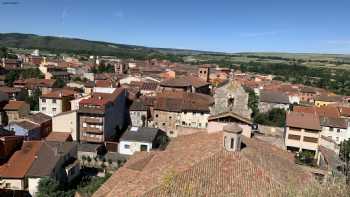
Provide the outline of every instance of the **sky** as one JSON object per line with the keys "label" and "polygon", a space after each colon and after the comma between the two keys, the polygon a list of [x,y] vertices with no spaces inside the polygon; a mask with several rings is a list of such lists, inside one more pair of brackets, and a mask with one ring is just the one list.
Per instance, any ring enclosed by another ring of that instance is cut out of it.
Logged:
{"label": "sky", "polygon": [[69,37],[155,47],[189,49],[226,52],[303,52],[326,53],[341,53],[350,54],[350,0],[345,0],[0,0],[0,33],[14,32]]}

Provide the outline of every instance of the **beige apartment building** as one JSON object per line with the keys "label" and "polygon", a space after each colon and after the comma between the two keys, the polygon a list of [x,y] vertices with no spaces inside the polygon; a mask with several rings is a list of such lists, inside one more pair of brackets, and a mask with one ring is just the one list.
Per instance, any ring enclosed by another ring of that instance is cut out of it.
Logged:
{"label": "beige apartment building", "polygon": [[117,139],[121,136],[122,132],[126,127],[127,123],[127,116],[128,112],[126,102],[127,94],[126,90],[122,88],[118,88],[113,91],[113,93],[94,93],[91,98],[85,99],[79,102],[78,118],[79,130],[78,132],[80,141],[94,143],[102,143],[106,141],[112,141]]}
{"label": "beige apartment building", "polygon": [[73,110],[71,111],[63,112],[52,117],[52,131],[55,132],[66,133],[70,133],[71,136],[74,141],[77,141],[79,136],[78,135],[78,127],[77,110]]}
{"label": "beige apartment building", "polygon": [[23,117],[29,115],[30,109],[30,105],[23,101],[18,101],[10,100],[9,103],[4,106],[4,108],[3,108],[6,113],[8,121],[9,122],[15,121],[18,120]]}
{"label": "beige apartment building", "polygon": [[285,145],[287,148],[289,150],[297,152],[305,150],[313,151],[317,156],[319,144],[319,140],[321,135],[321,130],[319,118],[317,114],[311,113],[293,112],[289,112],[286,119],[285,136]]}
{"label": "beige apartment building", "polygon": [[41,112],[52,117],[60,113],[65,112],[71,110],[71,105],[70,101],[74,99],[74,96],[75,92],[70,90],[62,89],[58,90],[45,94],[42,95],[39,100],[39,108],[40,112]]}

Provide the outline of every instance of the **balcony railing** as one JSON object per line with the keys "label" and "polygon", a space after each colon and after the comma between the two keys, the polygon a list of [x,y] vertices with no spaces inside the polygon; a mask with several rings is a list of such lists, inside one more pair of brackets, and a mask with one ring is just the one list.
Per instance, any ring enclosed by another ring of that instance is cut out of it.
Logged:
{"label": "balcony railing", "polygon": [[82,118],[83,121],[87,123],[98,124],[103,124],[103,119],[101,118],[93,118],[85,117],[87,118]]}
{"label": "balcony railing", "polygon": [[103,141],[102,137],[101,139],[97,137],[82,136],[80,138],[81,141],[92,142],[99,143],[103,142]]}
{"label": "balcony railing", "polygon": [[88,133],[99,134],[103,134],[103,130],[99,128],[91,127],[82,127],[81,130],[81,132]]}

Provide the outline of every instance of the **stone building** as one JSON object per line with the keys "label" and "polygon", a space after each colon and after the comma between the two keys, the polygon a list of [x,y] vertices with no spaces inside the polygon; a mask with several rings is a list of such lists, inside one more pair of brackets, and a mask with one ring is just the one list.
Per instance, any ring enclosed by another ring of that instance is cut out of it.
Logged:
{"label": "stone building", "polygon": [[136,100],[135,99],[129,109],[131,122],[132,126],[137,127],[146,127],[147,125],[149,111],[148,107],[144,105],[143,100],[139,99]]}
{"label": "stone building", "polygon": [[212,106],[210,110],[212,115],[216,115],[229,112],[232,112],[245,118],[250,119],[252,111],[249,109],[248,105],[248,101],[249,95],[247,94],[239,82],[232,80],[230,80],[225,83],[219,87],[215,89],[214,96],[214,102],[215,102],[214,106]]}
{"label": "stone building", "polygon": [[268,91],[261,91],[260,94],[260,98],[258,107],[260,112],[265,113],[273,109],[283,109],[287,111],[288,110],[291,103],[290,103],[288,95],[282,92]]}
{"label": "stone building", "polygon": [[156,97],[154,104],[153,117],[153,121],[154,127],[159,128],[167,133],[168,137],[176,137],[185,133],[189,130],[194,130],[198,131],[202,129],[206,129],[208,126],[208,118],[210,114],[209,108],[213,102],[212,97],[204,94],[184,92],[163,92]]}

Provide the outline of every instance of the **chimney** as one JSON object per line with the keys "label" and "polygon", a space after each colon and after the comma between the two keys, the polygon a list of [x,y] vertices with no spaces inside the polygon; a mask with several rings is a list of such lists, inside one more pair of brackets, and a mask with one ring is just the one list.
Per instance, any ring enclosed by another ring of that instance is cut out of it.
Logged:
{"label": "chimney", "polygon": [[223,127],[223,145],[226,151],[230,151],[230,152],[234,151],[235,152],[239,152],[241,148],[241,140],[242,128],[240,127],[236,124],[229,124]]}
{"label": "chimney", "polygon": [[59,93],[59,97],[63,97],[61,96],[63,95],[61,91]]}

